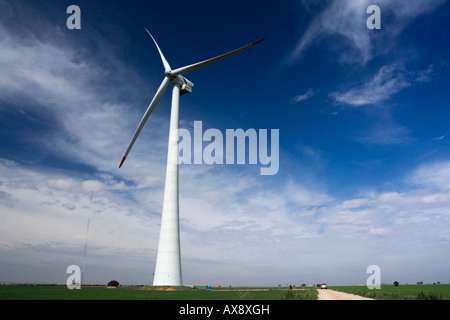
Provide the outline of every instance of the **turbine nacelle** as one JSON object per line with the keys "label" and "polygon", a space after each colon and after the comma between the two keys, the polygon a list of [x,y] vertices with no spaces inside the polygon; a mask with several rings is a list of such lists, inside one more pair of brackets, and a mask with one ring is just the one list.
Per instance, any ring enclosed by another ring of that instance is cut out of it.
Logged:
{"label": "turbine nacelle", "polygon": [[186,93],[190,94],[194,85],[193,83],[184,77],[180,75],[175,76],[177,77],[172,77],[168,76],[173,86],[174,85],[179,85],[180,89],[180,95],[186,94]]}

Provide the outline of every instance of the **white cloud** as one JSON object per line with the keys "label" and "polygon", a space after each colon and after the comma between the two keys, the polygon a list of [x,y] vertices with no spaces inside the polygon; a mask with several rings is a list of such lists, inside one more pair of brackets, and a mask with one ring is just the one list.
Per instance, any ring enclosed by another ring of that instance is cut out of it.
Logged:
{"label": "white cloud", "polygon": [[97,192],[105,189],[105,188],[104,184],[97,180],[87,180],[82,182],[82,186],[84,190],[93,192]]}
{"label": "white cloud", "polygon": [[392,110],[388,102],[397,94],[403,90],[412,87],[429,80],[432,76],[433,67],[431,66],[422,71],[408,71],[400,62],[396,62],[389,65],[384,66],[379,69],[376,74],[349,89],[332,92],[330,95],[338,105],[355,107],[370,106],[371,108],[368,113],[372,119],[372,123],[367,126],[366,133],[361,133],[356,137],[356,141],[369,144],[389,145],[402,143],[412,141],[408,136],[411,130],[397,123],[393,118]]}
{"label": "white cloud", "polygon": [[411,138],[408,136],[411,131],[407,128],[398,124],[392,119],[390,115],[381,115],[381,111],[378,119],[374,120],[373,123],[368,126],[365,133],[362,133],[356,137],[355,136],[355,141],[366,144],[373,145],[371,144],[382,145],[393,145],[397,144],[410,142]]}
{"label": "white cloud", "polygon": [[437,141],[441,141],[445,139],[447,135],[447,133],[444,134],[438,137],[433,138],[433,140]]}
{"label": "white cloud", "polygon": [[[422,246],[416,248],[413,256],[417,259],[428,259],[431,250],[439,256],[448,241],[447,229],[450,222],[450,194],[441,181],[434,181],[435,177],[445,175],[448,165],[424,166],[412,173],[412,177],[432,177],[428,179],[409,180],[413,187],[408,191],[369,192],[339,201],[328,194],[291,181],[280,187],[268,187],[258,175],[242,177],[242,172],[234,172],[228,167],[182,166],[180,174],[180,209],[183,263],[187,279],[193,282],[205,279],[195,271],[213,265],[216,272],[212,279],[223,279],[230,267],[236,275],[236,281],[245,281],[246,267],[254,266],[255,270],[265,269],[269,273],[291,270],[292,264],[301,264],[306,268],[312,267],[321,261],[327,261],[343,248],[365,252],[361,259],[334,258],[334,266],[359,265],[364,272],[366,254],[376,261],[385,260],[386,256],[411,255],[407,247],[411,242],[423,241]],[[26,168],[14,162],[2,160],[0,164],[0,209],[2,216],[0,235],[1,250],[6,253],[16,250],[21,253],[25,247],[34,248],[45,246],[48,254],[52,253],[54,261],[65,261],[72,255],[72,264],[80,259],[84,243],[88,214],[91,209],[91,227],[89,241],[90,269],[97,269],[125,256],[129,260],[146,258],[139,273],[124,277],[135,283],[148,278],[153,268],[159,230],[162,193],[150,187],[117,191],[118,180],[107,174],[87,178]],[[119,274],[130,266],[122,262],[115,267]],[[264,277],[258,280],[247,274],[254,281],[275,281],[266,273]],[[90,189],[96,189],[90,208]],[[425,188],[414,181],[427,181]],[[442,258],[441,262],[444,266],[450,262]],[[35,256],[36,262],[42,258]],[[332,247],[335,253],[329,253]]]}
{"label": "white cloud", "polygon": [[[83,250],[87,233],[87,223],[90,216],[88,247],[88,260],[92,270],[102,268],[105,263],[118,269],[127,267],[122,262],[123,257],[152,259],[159,232],[159,217],[152,206],[152,202],[137,204],[129,198],[129,194],[125,192],[119,193],[111,189],[101,180],[85,180],[80,177],[76,177],[37,168],[26,168],[16,163],[0,161],[0,194],[4,194],[8,197],[0,197],[0,208],[2,223],[0,227],[0,248],[3,256],[14,256],[9,260],[4,260],[2,265],[11,266],[23,263],[19,270],[29,270],[24,273],[18,270],[8,275],[1,273],[2,280],[8,276],[14,281],[26,281],[41,282],[41,278],[29,279],[27,272],[38,269],[43,263],[47,264],[45,271],[41,274],[42,279],[54,279],[48,281],[59,282],[58,274],[62,273],[61,263],[76,264],[81,266]],[[93,200],[90,204],[90,192],[93,186],[99,187],[93,193]],[[131,275],[124,277],[136,282]],[[34,253],[27,258],[27,254],[28,250]]]}
{"label": "white cloud", "polygon": [[[365,12],[367,1],[347,1],[343,3],[342,1],[333,1],[324,11],[316,17],[302,36],[296,47],[290,54],[288,62],[292,63],[301,59],[304,53],[312,43],[326,36],[331,35],[344,37],[357,54],[359,59],[366,61],[371,58],[371,47],[370,38],[362,32],[362,28],[358,28],[358,25],[365,26],[364,16],[359,13]],[[341,59],[347,59],[350,57],[342,55]]]}
{"label": "white cloud", "polygon": [[[321,41],[325,42],[330,50],[335,51],[339,62],[348,63],[364,64],[371,60],[378,55],[386,53],[395,43],[395,39],[405,27],[409,25],[414,18],[431,11],[447,0],[420,0],[405,4],[399,1],[380,0],[375,3],[381,8],[382,16],[382,27],[383,33],[376,33],[381,39],[374,38],[374,33],[367,29],[366,24],[367,17],[366,9],[374,3],[370,0],[348,1],[340,1],[334,0],[315,18],[303,34],[296,46],[287,59],[287,63],[294,63],[302,58],[306,50],[313,44]],[[389,24],[384,24],[383,16],[390,14],[396,17],[389,20]],[[316,1],[303,1],[302,4],[315,4]],[[375,45],[379,40],[382,46]]]}
{"label": "white cloud", "polygon": [[[0,228],[1,250],[22,252],[25,247],[34,248],[45,246],[48,253],[54,252],[54,260],[63,259],[72,252],[72,261],[79,261],[84,243],[87,218],[91,214],[89,245],[91,267],[99,268],[105,263],[124,256],[134,260],[144,255],[150,258],[148,270],[152,271],[159,232],[159,213],[162,206],[162,193],[151,188],[130,189],[117,192],[117,182],[104,173],[101,177],[85,179],[62,173],[27,168],[7,160],[0,162],[0,209],[3,223]],[[183,243],[183,258],[187,263],[206,256],[208,263],[230,262],[236,260],[236,247],[242,247],[238,254],[252,265],[264,262],[264,255],[260,249],[261,241],[267,241],[267,252],[276,253],[279,240],[287,236],[297,239],[315,238],[315,228],[306,228],[300,224],[293,223],[292,206],[303,206],[307,203],[321,204],[328,199],[325,195],[308,190],[304,187],[291,182],[283,190],[271,191],[261,184],[259,175],[242,180],[242,173],[234,173],[230,167],[200,169],[194,166],[182,166],[180,174],[180,212]],[[132,281],[148,276],[141,274],[134,277]],[[93,201],[90,205],[90,193],[94,188]],[[125,264],[119,264],[117,273],[123,268]],[[231,239],[224,234],[235,234]],[[27,262],[33,269],[34,263]]]}
{"label": "white cloud", "polygon": [[347,104],[354,106],[358,106],[378,103],[389,99],[393,95],[405,88],[409,87],[411,85],[399,68],[396,66],[383,66],[371,80],[344,93],[338,93],[336,92],[331,94],[337,102]]}
{"label": "white cloud", "polygon": [[357,107],[365,105],[378,104],[388,100],[393,96],[402,90],[418,83],[429,81],[431,75],[434,67],[430,66],[425,70],[416,72],[406,71],[404,67],[399,63],[393,63],[393,64],[381,67],[375,75],[368,81],[356,86],[345,92],[336,92],[330,93],[336,102]]}
{"label": "white cloud", "polygon": [[355,198],[357,199],[346,200],[341,203],[342,204],[337,205],[337,208],[340,209],[349,209],[358,208],[364,206],[368,204],[370,200],[369,198]]}
{"label": "white cloud", "polygon": [[434,189],[441,190],[445,191],[450,190],[450,162],[446,161],[437,162],[420,166],[411,176],[409,179],[412,183]]}
{"label": "white cloud", "polygon": [[291,99],[292,102],[297,103],[307,100],[313,97],[314,96],[314,92],[310,87],[307,92],[301,95],[299,95]]}
{"label": "white cloud", "polygon": [[[3,192],[9,194],[13,201],[13,205],[2,211],[2,245],[10,245],[15,244],[22,245],[26,244],[34,246],[49,243],[64,244],[68,246],[76,246],[78,241],[84,236],[85,225],[90,210],[94,213],[96,222],[96,236],[93,245],[101,245],[111,249],[124,247],[122,243],[126,243],[130,250],[142,247],[142,233],[126,229],[138,229],[142,227],[132,221],[144,211],[142,209],[130,211],[129,202],[106,188],[94,193],[92,208],[90,209],[90,192],[84,189],[84,185],[102,185],[101,181],[77,179],[60,174],[27,169],[17,165],[13,167],[1,163],[0,168],[2,175],[0,182],[0,187]],[[113,231],[122,233],[122,240],[110,238],[109,233]],[[141,224],[151,219],[152,215],[139,218]]]}
{"label": "white cloud", "polygon": [[[94,167],[98,170],[109,172],[135,182],[144,187],[154,183],[162,184],[166,152],[168,125],[168,119],[161,120],[157,114],[153,114],[127,162],[126,167],[118,171],[118,165],[133,133],[151,97],[152,85],[136,89],[136,85],[144,82],[137,73],[115,57],[113,52],[105,50],[89,58],[85,57],[85,53],[70,44],[64,33],[56,33],[55,38],[44,40],[31,33],[24,37],[16,36],[5,28],[0,28],[0,67],[3,71],[0,75],[0,100],[10,108],[15,106],[20,113],[29,118],[31,114],[41,114],[47,116],[47,125],[51,125],[51,133],[43,139],[35,139],[41,148],[60,157]],[[139,100],[139,107],[131,104]],[[102,65],[112,65],[106,70]],[[100,37],[97,42],[105,42]],[[153,166],[146,166],[149,161]],[[163,99],[160,104],[165,105]],[[157,84],[152,88],[156,90]]]}

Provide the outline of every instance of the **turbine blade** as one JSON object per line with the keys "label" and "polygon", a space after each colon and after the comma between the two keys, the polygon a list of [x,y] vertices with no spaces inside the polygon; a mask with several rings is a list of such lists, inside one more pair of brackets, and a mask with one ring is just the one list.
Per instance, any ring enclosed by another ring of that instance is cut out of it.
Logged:
{"label": "turbine blade", "polygon": [[213,63],[223,59],[240,52],[263,41],[266,39],[262,39],[260,40],[252,43],[238,49],[232,51],[213,58],[203,61],[190,65],[173,70],[170,74],[173,76],[178,76],[176,75],[188,73],[196,70],[205,66]]}
{"label": "turbine blade", "polygon": [[166,74],[167,73],[171,71],[171,68],[168,62],[165,58],[156,41],[150,32],[144,27],[144,28],[150,36],[155,44],[157,48],[161,58],[163,64],[165,69]]}
{"label": "turbine blade", "polygon": [[154,97],[148,107],[137,128],[124,155],[120,164],[119,167],[120,168],[124,162],[128,154],[133,146],[135,142],[146,122],[148,118],[154,109],[164,93],[166,88],[170,81],[168,77],[164,77],[164,79],[161,84]]}

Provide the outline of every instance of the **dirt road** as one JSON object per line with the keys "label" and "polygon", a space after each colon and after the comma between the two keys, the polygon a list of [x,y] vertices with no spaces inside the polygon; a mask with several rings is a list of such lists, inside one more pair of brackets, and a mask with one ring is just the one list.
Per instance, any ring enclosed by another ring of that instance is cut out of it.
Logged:
{"label": "dirt road", "polygon": [[318,289],[318,300],[375,300],[373,299],[367,298],[356,295],[346,293],[332,290],[328,289]]}

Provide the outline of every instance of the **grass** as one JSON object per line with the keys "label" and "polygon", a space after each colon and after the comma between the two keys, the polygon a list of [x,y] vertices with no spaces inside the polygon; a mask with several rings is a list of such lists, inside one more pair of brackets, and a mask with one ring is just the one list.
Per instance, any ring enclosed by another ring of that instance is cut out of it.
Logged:
{"label": "grass", "polygon": [[[211,290],[187,288],[164,288],[144,287],[131,287],[121,286],[115,289],[111,289],[104,287],[84,287],[80,290],[68,290],[66,286],[22,285],[0,285],[0,300],[235,300],[317,300],[318,293],[316,289],[290,290],[283,288],[215,288]],[[400,285],[396,287],[392,285],[383,285],[380,290],[370,290],[365,286],[344,286],[328,287],[331,289],[359,295],[380,300],[450,300],[450,284],[440,284],[438,285]]]}
{"label": "grass", "polygon": [[399,285],[399,286],[387,285],[382,285],[380,290],[376,289],[371,290],[364,286],[348,286],[330,287],[330,289],[349,293],[380,300],[450,300],[450,284],[426,285]]}
{"label": "grass", "polygon": [[318,298],[318,293],[316,289],[308,289],[304,290],[282,290],[277,297],[277,300],[317,300]]}
{"label": "grass", "polygon": [[291,290],[276,288],[232,288],[213,290],[196,289],[188,288],[171,288],[164,290],[151,287],[138,288],[134,287],[119,287],[115,289],[111,289],[104,287],[83,287],[79,290],[74,289],[70,290],[63,286],[19,286],[10,285],[6,286],[0,286],[0,300],[317,300],[317,292],[315,289],[303,290]]}

